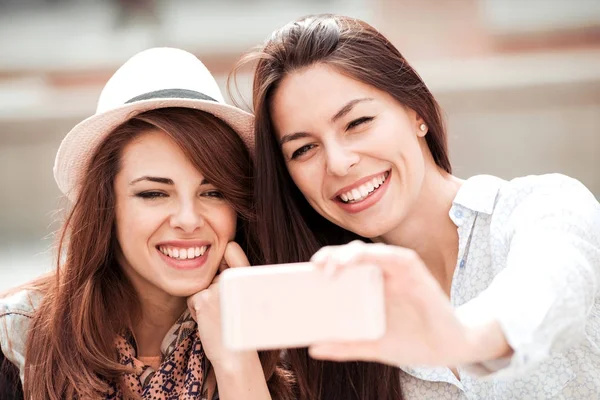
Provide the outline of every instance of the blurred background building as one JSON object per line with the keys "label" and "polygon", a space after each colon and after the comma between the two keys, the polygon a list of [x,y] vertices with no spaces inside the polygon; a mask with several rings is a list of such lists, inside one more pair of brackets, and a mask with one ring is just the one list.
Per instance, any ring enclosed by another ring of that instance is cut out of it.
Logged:
{"label": "blurred background building", "polygon": [[[100,89],[116,68],[134,53],[153,46],[177,46],[197,54],[224,85],[227,74],[242,53],[267,38],[271,31],[288,21],[307,14],[326,12],[346,14],[364,19],[388,35],[424,79],[445,110],[449,130],[451,157],[457,175],[464,178],[485,172],[507,178],[529,174],[560,172],[580,179],[600,198],[600,0],[189,0],[0,0],[0,291],[53,267],[52,233],[57,227],[58,210],[64,206],[52,175],[54,156],[62,137],[78,122],[94,112]],[[249,99],[249,75],[244,75],[240,84],[244,98]]]}

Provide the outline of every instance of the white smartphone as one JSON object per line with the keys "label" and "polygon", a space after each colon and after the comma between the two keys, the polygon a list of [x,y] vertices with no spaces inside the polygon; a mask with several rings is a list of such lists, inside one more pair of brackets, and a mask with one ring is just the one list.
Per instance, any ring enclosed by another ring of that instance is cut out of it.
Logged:
{"label": "white smartphone", "polygon": [[233,350],[261,350],[298,347],[304,347],[314,343],[371,340],[379,339],[385,333],[385,308],[382,273],[379,268],[369,265],[344,269],[329,277],[323,271],[310,263],[296,263],[276,265],[232,268],[223,271],[219,282],[222,325],[224,345]]}

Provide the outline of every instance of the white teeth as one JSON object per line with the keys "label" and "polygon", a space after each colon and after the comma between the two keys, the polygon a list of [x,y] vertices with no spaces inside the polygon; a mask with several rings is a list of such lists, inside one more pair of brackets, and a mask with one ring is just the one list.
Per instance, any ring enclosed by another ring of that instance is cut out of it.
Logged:
{"label": "white teeth", "polygon": [[387,177],[388,173],[386,173],[374,178],[362,185],[348,192],[341,194],[340,197],[343,202],[348,202],[352,201],[354,202],[362,200],[372,193],[373,191],[381,186]]}
{"label": "white teeth", "polygon": [[181,260],[192,259],[202,256],[209,247],[205,245],[205,246],[185,248],[180,248],[160,246],[158,248],[160,252],[172,258]]}

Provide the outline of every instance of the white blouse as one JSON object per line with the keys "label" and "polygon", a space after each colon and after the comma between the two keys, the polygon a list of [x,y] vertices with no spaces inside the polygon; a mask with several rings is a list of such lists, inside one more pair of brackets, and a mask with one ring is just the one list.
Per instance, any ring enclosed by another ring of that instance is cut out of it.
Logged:
{"label": "white blouse", "polygon": [[580,182],[562,175],[555,174],[519,178],[508,182],[495,177],[482,175],[468,179],[459,190],[450,212],[450,217],[457,227],[459,236],[459,252],[451,290],[451,303],[465,320],[477,320],[493,316],[499,322],[514,353],[510,358],[458,368],[460,380],[447,368],[402,367],[401,382],[405,399],[600,399],[600,204]]}

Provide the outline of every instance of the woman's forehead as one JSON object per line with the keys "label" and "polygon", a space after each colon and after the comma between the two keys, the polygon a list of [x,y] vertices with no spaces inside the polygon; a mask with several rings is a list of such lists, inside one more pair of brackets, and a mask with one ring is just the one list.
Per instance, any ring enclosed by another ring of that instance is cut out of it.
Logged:
{"label": "woman's forehead", "polygon": [[340,73],[331,67],[317,65],[289,74],[284,78],[274,94],[271,109],[272,117],[275,123],[288,123],[307,118],[331,119],[346,105],[350,102],[362,99],[370,99],[375,100],[382,96],[381,92],[365,83],[358,81]]}
{"label": "woman's forehead", "polygon": [[134,175],[162,176],[169,175],[174,177],[183,175],[191,177],[198,178],[202,180],[203,176],[202,172],[198,170],[188,158],[181,148],[165,133],[158,129],[145,131],[141,134],[124,148],[121,158],[121,172],[130,177]]}

